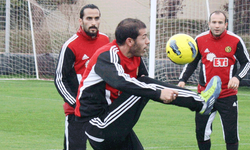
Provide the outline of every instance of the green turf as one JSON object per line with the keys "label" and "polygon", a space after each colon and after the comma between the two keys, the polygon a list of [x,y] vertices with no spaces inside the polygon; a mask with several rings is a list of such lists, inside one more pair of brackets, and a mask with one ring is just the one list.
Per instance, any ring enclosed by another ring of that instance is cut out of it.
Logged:
{"label": "green turf", "polygon": [[[0,80],[0,149],[7,150],[51,150],[62,149],[63,141],[64,123],[63,102],[56,90],[52,81],[22,80]],[[187,109],[174,106],[160,104],[153,101],[150,101],[144,110],[139,121],[134,129],[146,150],[198,150],[195,138],[194,113]],[[250,113],[249,109],[250,105],[250,88],[246,87],[241,87],[238,94],[239,104],[239,128],[241,141],[240,142],[240,150],[250,150]],[[225,146],[219,117],[218,113],[213,124],[212,143],[212,150],[225,150]],[[89,145],[87,150],[92,150]]]}

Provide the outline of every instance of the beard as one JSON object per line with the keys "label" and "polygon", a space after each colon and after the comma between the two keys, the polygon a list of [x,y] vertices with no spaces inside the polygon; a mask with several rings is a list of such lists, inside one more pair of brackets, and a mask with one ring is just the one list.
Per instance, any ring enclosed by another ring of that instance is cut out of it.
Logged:
{"label": "beard", "polygon": [[89,30],[87,30],[84,28],[85,33],[89,36],[94,37],[92,36],[96,37],[98,32],[98,28],[96,27],[91,27],[88,29],[95,28],[96,30],[96,32],[89,32]]}
{"label": "beard", "polygon": [[130,51],[133,56],[140,57],[142,56],[141,49],[140,51],[141,47],[137,44],[136,40],[134,44],[131,48]]}

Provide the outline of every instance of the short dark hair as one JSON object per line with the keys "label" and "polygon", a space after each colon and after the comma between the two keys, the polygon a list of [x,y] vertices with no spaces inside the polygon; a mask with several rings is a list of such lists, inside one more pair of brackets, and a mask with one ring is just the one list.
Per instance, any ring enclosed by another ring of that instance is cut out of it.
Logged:
{"label": "short dark hair", "polygon": [[125,18],[127,19],[122,20],[118,25],[116,29],[115,34],[116,41],[118,45],[123,45],[125,43],[126,39],[130,37],[131,38],[135,40],[138,36],[139,34],[139,30],[145,28],[146,28],[146,27],[145,23],[144,23],[138,19],[129,18]]}
{"label": "short dark hair", "polygon": [[211,16],[214,14],[223,14],[225,18],[225,23],[228,21],[227,18],[226,14],[222,11],[218,10],[217,10],[213,12],[212,12],[209,17],[209,23],[211,20]]}
{"label": "short dark hair", "polygon": [[101,17],[101,13],[99,9],[96,5],[92,4],[88,4],[86,5],[81,9],[80,14],[80,18],[82,19],[84,15],[84,10],[87,8],[94,9],[98,9],[100,15]]}

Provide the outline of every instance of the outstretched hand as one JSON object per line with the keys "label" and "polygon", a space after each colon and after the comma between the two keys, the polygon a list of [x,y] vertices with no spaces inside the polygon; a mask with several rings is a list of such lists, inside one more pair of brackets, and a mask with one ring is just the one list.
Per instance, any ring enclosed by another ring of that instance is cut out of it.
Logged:
{"label": "outstretched hand", "polygon": [[161,90],[161,92],[160,99],[165,103],[169,103],[176,99],[176,98],[178,95],[178,91],[169,89],[165,89]]}
{"label": "outstretched hand", "polygon": [[180,81],[177,86],[184,88],[185,87],[185,83],[186,82]]}
{"label": "outstretched hand", "polygon": [[234,77],[230,79],[228,83],[228,88],[232,89],[237,90],[239,86],[239,82],[238,78]]}

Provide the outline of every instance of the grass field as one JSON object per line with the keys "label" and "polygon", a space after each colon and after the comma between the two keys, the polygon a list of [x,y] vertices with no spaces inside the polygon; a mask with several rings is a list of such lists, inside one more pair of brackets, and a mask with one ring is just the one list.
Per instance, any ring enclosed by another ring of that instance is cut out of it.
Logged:
{"label": "grass field", "polygon": [[[62,149],[63,141],[64,123],[63,102],[56,90],[52,81],[22,80],[0,80],[0,150],[55,150]],[[150,101],[144,110],[139,121],[134,129],[146,150],[198,150],[195,138],[194,113],[184,108],[180,108],[175,106],[165,105]],[[249,109],[250,105],[250,87],[241,87],[238,94],[239,104],[239,128],[241,141],[240,142],[240,150],[250,150],[250,113]],[[217,114],[213,124],[212,143],[212,150],[225,150],[225,146],[222,133],[219,115]],[[89,145],[87,150],[92,150]]]}

